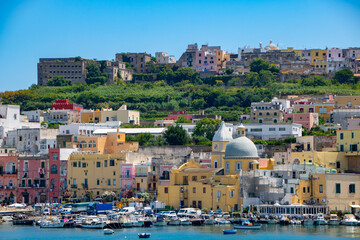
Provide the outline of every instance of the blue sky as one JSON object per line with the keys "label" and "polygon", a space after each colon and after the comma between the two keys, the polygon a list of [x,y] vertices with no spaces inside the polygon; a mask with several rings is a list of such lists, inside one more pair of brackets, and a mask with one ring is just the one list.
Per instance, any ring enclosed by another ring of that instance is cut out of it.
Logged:
{"label": "blue sky", "polygon": [[147,52],[153,54],[157,51],[164,51],[179,58],[189,43],[220,45],[223,49],[233,52],[244,45],[257,46],[260,41],[266,45],[270,39],[281,48],[292,47],[298,48],[353,47],[360,47],[360,0],[307,0],[267,1],[263,0],[233,1],[224,0],[190,1],[134,1],[108,0],[104,1],[80,0],[32,0],[27,1],[15,0],[0,0],[0,91],[24,89],[37,82],[37,62],[40,57],[65,57],[80,56],[85,58],[114,59],[117,52]]}

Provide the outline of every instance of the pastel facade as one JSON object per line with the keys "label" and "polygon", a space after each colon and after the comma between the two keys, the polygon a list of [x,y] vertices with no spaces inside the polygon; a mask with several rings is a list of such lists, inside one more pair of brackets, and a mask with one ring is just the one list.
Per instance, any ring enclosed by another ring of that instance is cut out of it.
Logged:
{"label": "pastel facade", "polygon": [[216,54],[211,52],[205,51],[199,50],[201,51],[196,51],[196,56],[195,60],[196,64],[196,71],[201,72],[213,71],[217,71],[217,58]]}
{"label": "pastel facade", "polygon": [[320,151],[322,152],[315,151],[312,151],[308,152],[291,152],[290,158],[290,162],[293,164],[297,165],[310,164],[314,164],[318,165],[322,167],[330,168],[334,169],[339,172],[344,172],[344,171],[349,169],[348,162],[345,152],[330,152]]}
{"label": "pastel facade", "polygon": [[360,96],[335,96],[334,98],[335,106],[338,108],[346,107],[349,108],[356,108],[356,106],[360,106]]}
{"label": "pastel facade", "polygon": [[18,185],[18,180],[17,176],[18,170],[18,157],[16,156],[8,156],[4,154],[3,153],[0,157],[0,201],[11,202],[16,202],[16,189]]}
{"label": "pastel facade", "polygon": [[311,64],[316,72],[326,73],[327,71],[327,50],[315,49],[311,49]]}
{"label": "pastel facade", "polygon": [[102,195],[105,191],[113,191],[119,198],[121,187],[120,181],[121,171],[121,165],[125,160],[125,153],[113,154],[90,154],[86,152],[76,152],[70,155],[68,162],[68,185],[71,198],[83,199],[89,191],[92,197],[94,198]]}
{"label": "pastel facade", "polygon": [[122,163],[120,166],[121,175],[120,176],[121,185],[121,189],[131,189],[135,188],[135,165],[134,165],[130,163]]}
{"label": "pastel facade", "polygon": [[311,129],[313,127],[318,125],[319,123],[318,113],[290,113],[289,114],[285,114],[284,120],[287,121],[294,123],[300,124],[307,129]]}
{"label": "pastel facade", "polygon": [[356,129],[358,130],[338,130],[337,133],[337,150],[342,153],[345,154],[348,159],[348,167],[349,171],[357,173],[360,173],[360,155],[359,148],[360,146],[359,141],[360,133],[360,129]]}

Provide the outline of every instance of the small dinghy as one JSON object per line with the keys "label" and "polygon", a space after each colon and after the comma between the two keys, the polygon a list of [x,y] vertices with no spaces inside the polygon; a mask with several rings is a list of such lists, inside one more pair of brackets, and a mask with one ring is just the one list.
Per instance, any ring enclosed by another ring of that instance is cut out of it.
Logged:
{"label": "small dinghy", "polygon": [[149,233],[140,233],[138,234],[139,238],[150,238],[151,234]]}
{"label": "small dinghy", "polygon": [[109,235],[114,234],[114,231],[111,229],[106,228],[106,229],[103,230],[104,234],[105,234]]}
{"label": "small dinghy", "polygon": [[237,232],[237,230],[235,229],[230,229],[226,230],[223,230],[223,233],[226,234],[236,234]]}

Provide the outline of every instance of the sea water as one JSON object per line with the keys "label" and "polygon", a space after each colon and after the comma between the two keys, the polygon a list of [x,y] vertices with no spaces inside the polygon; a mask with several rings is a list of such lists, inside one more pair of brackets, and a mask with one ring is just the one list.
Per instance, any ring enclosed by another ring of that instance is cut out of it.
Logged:
{"label": "sea water", "polygon": [[183,239],[188,240],[192,239],[199,240],[244,239],[249,240],[254,239],[277,240],[289,240],[312,239],[316,240],[343,239],[360,239],[360,226],[311,226],[291,225],[287,226],[273,225],[263,225],[261,230],[238,230],[237,234],[233,235],[223,235],[223,230],[232,228],[232,225],[196,226],[171,226],[143,228],[137,228],[115,229],[114,235],[104,235],[102,229],[88,229],[74,228],[52,229],[42,229],[37,226],[13,226],[10,224],[0,224],[0,239],[12,240],[13,239],[42,239],[46,240],[59,239],[72,239],[70,240],[81,239],[87,240],[96,239],[138,239],[138,233],[147,232],[151,233],[150,239],[157,240],[162,240]]}

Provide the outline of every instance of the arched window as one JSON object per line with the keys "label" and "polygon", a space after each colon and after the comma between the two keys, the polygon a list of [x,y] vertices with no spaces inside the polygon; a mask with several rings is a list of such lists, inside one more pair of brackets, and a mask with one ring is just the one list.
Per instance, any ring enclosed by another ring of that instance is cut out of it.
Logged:
{"label": "arched window", "polygon": [[58,170],[57,165],[55,165],[55,164],[51,166],[51,174],[57,174]]}
{"label": "arched window", "polygon": [[81,146],[83,148],[87,148],[87,146],[86,141],[81,141],[80,147]]}
{"label": "arched window", "polygon": [[214,168],[218,168],[218,161],[216,159],[214,162]]}
{"label": "arched window", "polygon": [[6,166],[6,172],[11,174],[16,173],[16,166],[15,162],[11,161],[7,163]]}
{"label": "arched window", "polygon": [[58,160],[58,155],[59,154],[55,153],[53,155],[53,160],[56,160],[54,161]]}
{"label": "arched window", "polygon": [[11,180],[8,181],[8,186],[11,187],[13,186],[13,181]]}

